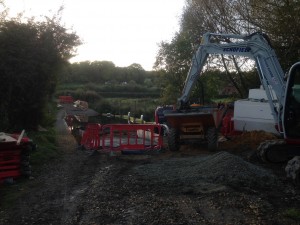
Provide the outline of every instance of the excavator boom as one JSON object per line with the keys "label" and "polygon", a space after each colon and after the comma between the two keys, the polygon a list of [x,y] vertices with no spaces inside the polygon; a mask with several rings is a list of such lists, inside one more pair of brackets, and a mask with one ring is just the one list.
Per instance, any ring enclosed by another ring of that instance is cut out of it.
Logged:
{"label": "excavator boom", "polygon": [[258,71],[260,80],[268,99],[274,120],[280,129],[279,132],[283,134],[282,124],[283,116],[283,108],[285,104],[286,90],[286,83],[283,70],[280,65],[274,50],[272,48],[266,35],[259,33],[255,33],[247,36],[243,35],[220,34],[210,33],[204,33],[201,43],[197,51],[192,58],[192,64],[189,71],[182,94],[178,101],[179,108],[183,108],[187,105],[191,91],[201,73],[209,55],[217,54],[220,55],[230,55],[247,57],[254,60]]}

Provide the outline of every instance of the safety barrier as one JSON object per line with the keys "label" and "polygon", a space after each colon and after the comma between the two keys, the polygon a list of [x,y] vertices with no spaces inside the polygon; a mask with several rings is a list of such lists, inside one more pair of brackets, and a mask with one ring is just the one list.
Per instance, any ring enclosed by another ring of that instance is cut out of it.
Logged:
{"label": "safety barrier", "polygon": [[232,120],[232,116],[230,115],[226,115],[223,119],[222,123],[223,123],[221,130],[222,135],[226,136],[230,136],[234,130],[234,124]]}
{"label": "safety barrier", "polygon": [[5,179],[8,178],[16,178],[20,176],[21,176],[21,167],[20,169],[21,163],[21,149],[17,149],[7,151],[9,150],[4,151],[0,150],[0,182]]}
{"label": "safety barrier", "polygon": [[102,126],[101,151],[123,151],[130,152],[139,151],[158,150],[162,149],[163,145],[163,136],[161,135],[162,129],[162,125],[150,124],[110,124]]}
{"label": "safety barrier", "polygon": [[17,178],[23,175],[29,176],[31,172],[29,161],[29,151],[33,148],[33,144],[31,140],[27,137],[23,137],[24,131],[20,134],[11,134],[9,135],[2,133],[1,137],[0,146],[0,184],[4,180],[8,178]]}
{"label": "safety barrier", "polygon": [[234,127],[233,114],[233,112],[228,112],[225,117],[224,117],[222,121],[222,125],[221,132],[223,136],[228,137],[238,135],[242,132],[240,132],[236,131]]}
{"label": "safety barrier", "polygon": [[94,150],[99,148],[100,146],[100,136],[101,125],[97,123],[95,124],[90,123],[89,125],[88,123],[82,136],[81,142],[81,146],[82,146],[87,150]]}
{"label": "safety barrier", "polygon": [[61,104],[65,104],[69,103],[69,104],[74,102],[74,100],[72,96],[59,96],[59,103]]}
{"label": "safety barrier", "polygon": [[109,124],[101,126],[100,124],[88,124],[84,133],[82,137],[81,144],[85,149],[90,150],[98,150],[103,152],[128,151],[139,151],[156,150],[160,150],[163,146],[162,126],[154,124]]}

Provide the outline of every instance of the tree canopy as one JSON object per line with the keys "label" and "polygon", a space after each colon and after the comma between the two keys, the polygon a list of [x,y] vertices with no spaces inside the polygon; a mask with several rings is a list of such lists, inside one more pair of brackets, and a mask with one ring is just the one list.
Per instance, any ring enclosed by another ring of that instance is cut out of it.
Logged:
{"label": "tree canopy", "polygon": [[54,92],[58,78],[57,76],[58,72],[62,67],[74,55],[76,48],[81,42],[78,36],[73,32],[61,25],[61,20],[59,13],[51,18],[46,17],[44,21],[36,21],[32,18],[26,20],[21,16],[17,18],[9,19],[3,18],[0,22],[0,70],[1,78],[0,87],[1,91],[0,102],[0,111],[1,117],[0,126],[1,130],[35,129],[42,120],[45,115],[47,103]]}

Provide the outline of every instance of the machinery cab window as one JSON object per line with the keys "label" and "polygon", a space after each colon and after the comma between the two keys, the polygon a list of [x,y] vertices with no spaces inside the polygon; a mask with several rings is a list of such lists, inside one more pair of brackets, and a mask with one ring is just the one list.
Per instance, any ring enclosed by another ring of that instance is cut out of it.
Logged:
{"label": "machinery cab window", "polygon": [[285,107],[284,116],[286,136],[289,138],[295,138],[300,137],[300,63],[297,63],[291,68],[287,84],[287,93]]}

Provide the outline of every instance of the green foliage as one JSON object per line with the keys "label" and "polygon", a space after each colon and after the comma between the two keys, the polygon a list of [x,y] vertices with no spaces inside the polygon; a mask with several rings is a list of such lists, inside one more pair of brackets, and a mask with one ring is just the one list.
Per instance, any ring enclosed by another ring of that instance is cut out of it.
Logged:
{"label": "green foliage", "polygon": [[49,101],[45,108],[44,109],[43,115],[44,115],[40,123],[41,126],[46,128],[47,129],[52,127],[56,120],[57,106],[55,102],[56,101]]}
{"label": "green foliage", "polygon": [[295,220],[300,221],[300,209],[292,208],[285,210],[283,214],[284,214],[284,216],[291,218]]}
{"label": "green foliage", "polygon": [[107,100],[101,99],[103,100],[96,102],[98,103],[95,103],[93,107],[95,111],[96,111],[101,114],[106,113],[112,112],[112,106]]}
{"label": "green foliage", "polygon": [[106,61],[93,61],[95,62],[86,61],[84,62],[74,63],[64,68],[64,70],[59,73],[59,79],[61,84],[72,83],[89,83],[104,84],[104,83],[116,85],[127,84],[133,81],[139,85],[143,85],[146,78],[155,81],[156,71],[146,71],[138,64],[133,64],[127,67],[116,67],[112,62]]}
{"label": "green foliage", "polygon": [[89,103],[94,104],[100,109],[101,104],[103,104],[102,98],[143,98],[148,97],[159,98],[161,90],[159,88],[159,73],[155,71],[147,72],[138,64],[133,64],[128,67],[120,68],[122,67],[116,67],[112,62],[102,61],[89,62],[72,63],[69,67],[65,67],[64,71],[60,75],[60,84],[57,89],[56,94],[56,98],[60,95],[70,95],[77,99],[88,101]]}
{"label": "green foliage", "polygon": [[57,91],[55,95],[57,97],[61,95],[70,95],[74,97],[72,98],[78,99],[85,100],[89,102],[95,102],[103,97],[111,97],[120,98],[124,97],[133,98],[142,98],[149,97],[158,98],[160,94],[161,90],[154,86],[146,87],[143,85],[135,84],[135,82],[130,82],[127,84],[99,84],[95,83],[93,84],[89,83],[85,84],[74,84],[76,83],[68,84],[63,84],[59,85]]}
{"label": "green foliage", "polygon": [[217,70],[213,71],[207,71],[199,78],[199,82],[197,83],[191,96],[192,97],[200,99],[200,103],[207,103],[211,101],[211,99],[219,97],[221,95],[220,90],[222,90],[228,83],[225,74]]}
{"label": "green foliage", "polygon": [[144,81],[144,85],[147,87],[152,87],[153,85],[152,80],[150,78],[146,78]]}
{"label": "green foliage", "polygon": [[36,129],[38,125],[44,118],[47,104],[55,90],[57,79],[57,73],[67,61],[72,57],[74,49],[80,42],[77,35],[66,30],[67,29],[60,25],[60,18],[55,16],[51,19],[46,17],[44,22],[36,22],[32,19],[26,21],[22,18],[11,20],[3,20],[0,24],[0,58],[1,62],[0,67],[1,80],[0,85],[1,92],[0,101],[0,110],[2,118],[0,122],[0,130],[18,130],[25,129],[27,130]]}
{"label": "green foliage", "polygon": [[258,30],[265,32],[269,37],[272,45],[277,53],[280,62],[284,70],[286,70],[294,63],[299,60],[300,56],[300,52],[298,50],[300,47],[300,30],[299,26],[300,16],[300,1],[296,0],[289,1],[283,0],[279,0],[275,1],[271,0],[256,0],[252,2],[251,7],[247,18],[252,24],[256,24],[258,26]]}
{"label": "green foliage", "polygon": [[37,148],[36,150],[31,152],[31,156],[30,161],[31,164],[34,168],[34,170],[38,170],[39,167],[50,161],[61,157],[63,153],[61,151],[57,146],[56,137],[56,133],[54,129],[55,128],[49,128],[45,131],[33,132],[29,132],[28,135],[30,139],[32,139],[35,144],[37,144]]}
{"label": "green foliage", "polygon": [[164,42],[160,43],[160,49],[157,55],[155,64],[155,68],[160,71],[160,81],[159,83],[162,90],[162,103],[166,104],[175,103],[177,102],[177,99],[182,91],[186,77],[188,73],[192,55],[193,51],[190,38],[186,33],[182,32],[175,35],[175,36],[170,43]]}

